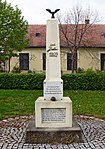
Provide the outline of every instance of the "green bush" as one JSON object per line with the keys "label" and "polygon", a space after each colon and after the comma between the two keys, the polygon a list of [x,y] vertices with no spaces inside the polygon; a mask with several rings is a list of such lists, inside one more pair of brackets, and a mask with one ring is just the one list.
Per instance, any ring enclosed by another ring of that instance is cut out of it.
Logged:
{"label": "green bush", "polygon": [[16,74],[8,73],[1,73],[0,76],[0,89],[25,89],[29,90],[38,89],[42,89],[43,87],[43,81],[45,77],[44,74],[35,74],[29,73],[25,74],[21,73],[17,74],[16,72]]}
{"label": "green bush", "polygon": [[64,84],[64,89],[67,90],[65,89],[74,90],[105,90],[105,75],[104,71],[103,73],[97,73],[92,71],[88,71],[84,73],[70,74],[72,75],[68,74],[67,74],[63,76],[62,77]]}
{"label": "green bush", "polygon": [[[86,71],[88,72],[73,74],[66,74],[62,76],[63,82],[64,90],[105,90],[105,72],[101,72],[97,73],[92,71]],[[37,74],[39,73],[0,73],[0,89],[19,89],[32,90],[36,89],[37,90],[42,90],[43,88],[43,82],[45,78],[45,75],[41,73]]]}

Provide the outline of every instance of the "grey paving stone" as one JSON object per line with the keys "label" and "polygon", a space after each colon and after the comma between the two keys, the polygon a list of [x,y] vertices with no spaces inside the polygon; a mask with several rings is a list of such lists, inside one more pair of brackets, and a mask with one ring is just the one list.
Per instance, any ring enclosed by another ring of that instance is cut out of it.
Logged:
{"label": "grey paving stone", "polygon": [[[45,149],[45,147],[38,147],[41,149]],[[46,145],[46,149],[49,149],[47,147]]]}
{"label": "grey paving stone", "polygon": [[58,144],[60,145],[57,145],[57,148],[59,149],[63,149],[63,145],[62,144]]}
{"label": "grey paving stone", "polygon": [[94,143],[91,143],[90,141],[89,145],[92,149],[96,148],[95,147]]}
{"label": "grey paving stone", "polygon": [[52,149],[57,149],[57,146],[55,145],[51,145]]}
{"label": "grey paving stone", "polygon": [[[3,145],[3,143],[0,143],[0,149]],[[0,138],[0,140],[1,140],[1,139]]]}
{"label": "grey paving stone", "polygon": [[77,143],[72,144],[75,146],[73,147],[78,147],[79,144]]}
{"label": "grey paving stone", "polygon": [[70,149],[75,149],[75,147],[70,147]]}
{"label": "grey paving stone", "polygon": [[16,148],[18,148],[19,144],[18,143],[13,145],[13,149]]}
{"label": "grey paving stone", "polygon": [[98,147],[93,148],[95,149],[102,149],[100,146]]}
{"label": "grey paving stone", "polygon": [[65,144],[63,146],[64,149],[69,149],[69,146]]}
{"label": "grey paving stone", "polygon": [[46,144],[25,144],[24,145],[26,128],[32,116],[29,117],[25,116],[24,117],[20,116],[22,117],[10,118],[6,120],[0,121],[0,126],[2,126],[1,130],[0,131],[0,148],[3,149],[10,149],[13,145],[13,149],[17,148],[18,149],[41,149],[39,148],[46,149],[90,149],[105,149],[105,121],[103,120],[92,118],[81,116],[75,116],[75,118],[79,125],[80,125],[83,132],[82,136],[84,143],[80,143],[68,144],[60,144],[56,145]]}
{"label": "grey paving stone", "polygon": [[80,143],[82,144],[78,144],[78,145],[81,149],[85,148],[84,144]]}
{"label": "grey paving stone", "polygon": [[89,148],[89,143],[84,143],[84,146],[87,148]]}
{"label": "grey paving stone", "polygon": [[8,147],[8,143],[4,143],[2,147],[2,149],[6,149]]}
{"label": "grey paving stone", "polygon": [[72,145],[74,144],[70,144],[68,145],[70,149],[75,147]]}
{"label": "grey paving stone", "polygon": [[21,149],[29,149],[29,147],[27,146],[23,146],[23,148]]}
{"label": "grey paving stone", "polygon": [[100,144],[100,147],[103,149],[105,149],[105,144],[103,145],[104,144]]}
{"label": "grey paving stone", "polygon": [[[46,144],[46,147],[51,147],[51,144]],[[45,146],[45,145],[44,144],[44,146]]]}

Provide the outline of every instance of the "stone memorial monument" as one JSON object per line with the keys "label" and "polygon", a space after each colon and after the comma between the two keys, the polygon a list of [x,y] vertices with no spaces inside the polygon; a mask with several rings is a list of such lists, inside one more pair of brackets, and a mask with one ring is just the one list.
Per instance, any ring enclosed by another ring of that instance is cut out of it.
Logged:
{"label": "stone memorial monument", "polygon": [[[53,14],[51,18],[52,19],[47,20],[46,31],[46,78],[44,81],[44,97],[39,97],[36,102],[35,105],[35,110],[36,118],[35,116],[36,122],[36,127],[72,127],[72,102],[69,97],[63,97],[63,81],[61,78],[61,73],[60,54],[60,48],[59,33],[59,29],[58,20],[54,18],[54,12],[49,12]],[[49,11],[49,9],[46,10]]]}
{"label": "stone memorial monument", "polygon": [[44,89],[43,93],[44,95],[43,97],[39,97],[35,102],[35,120],[33,120],[27,129],[26,138],[26,142],[31,143],[54,143],[52,142],[61,143],[66,143],[68,139],[70,141],[69,142],[74,139],[75,141],[77,134],[80,138],[80,128],[77,124],[72,121],[72,102],[70,98],[68,97],[64,97],[63,94],[63,81],[61,78],[61,74],[60,53],[60,49],[59,30],[59,26],[58,21],[59,20],[55,19],[54,14],[60,9],[56,9],[53,13],[50,9],[45,9],[52,14],[51,19],[47,20],[46,31],[46,77],[43,83]]}

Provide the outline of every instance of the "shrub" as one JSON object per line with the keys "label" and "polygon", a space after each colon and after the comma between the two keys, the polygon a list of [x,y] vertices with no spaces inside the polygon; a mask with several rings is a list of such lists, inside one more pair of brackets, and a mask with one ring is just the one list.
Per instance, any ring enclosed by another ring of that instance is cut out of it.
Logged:
{"label": "shrub", "polygon": [[[105,90],[105,72],[101,72],[97,73],[92,71],[88,71],[84,73],[70,74],[66,74],[62,76],[63,82],[64,86],[63,84],[65,90]],[[17,89],[34,90],[42,90],[43,88],[43,82],[45,78],[45,75],[42,73],[9,73],[0,73],[0,89]]]}
{"label": "shrub", "polygon": [[17,74],[7,73],[1,73],[0,76],[0,89],[25,89],[30,90],[37,89],[41,89],[43,88],[43,84],[44,76],[43,74],[35,74],[29,73],[25,74],[21,73],[19,74],[15,73]]}
{"label": "shrub", "polygon": [[88,71],[84,73],[70,74],[63,75],[62,77],[64,84],[64,89],[73,90],[105,90],[105,73],[97,73],[92,71]]}

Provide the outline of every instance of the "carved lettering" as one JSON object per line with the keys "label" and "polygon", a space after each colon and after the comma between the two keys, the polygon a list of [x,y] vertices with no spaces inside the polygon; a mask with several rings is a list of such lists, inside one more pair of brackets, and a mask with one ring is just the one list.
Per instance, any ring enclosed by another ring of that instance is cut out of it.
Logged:
{"label": "carved lettering", "polygon": [[50,85],[46,87],[45,95],[46,94],[62,94],[60,86],[52,86]]}
{"label": "carved lettering", "polygon": [[58,52],[50,52],[49,55],[49,57],[57,57],[58,56]]}
{"label": "carved lettering", "polygon": [[59,122],[65,122],[66,114],[66,109],[64,108],[47,108],[49,109],[45,108],[46,109],[42,108],[41,110],[42,118],[42,122],[50,122],[54,123]]}

